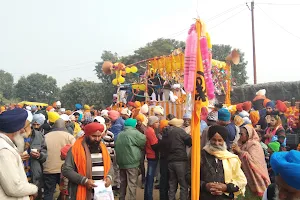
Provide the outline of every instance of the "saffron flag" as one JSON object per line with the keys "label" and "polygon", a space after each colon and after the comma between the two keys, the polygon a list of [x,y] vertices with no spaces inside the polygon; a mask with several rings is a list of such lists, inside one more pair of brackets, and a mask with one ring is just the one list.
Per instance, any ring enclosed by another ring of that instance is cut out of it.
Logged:
{"label": "saffron flag", "polygon": [[200,46],[200,42],[201,34],[206,32],[204,23],[197,19],[195,24],[198,38],[197,43],[197,60],[196,64],[195,83],[195,88],[193,92],[193,100],[194,102],[191,129],[192,139],[191,168],[192,170],[191,175],[192,181],[191,185],[192,197],[193,200],[199,199],[200,195],[200,164],[201,156],[200,158],[201,153],[200,140],[200,128],[201,112],[201,108],[208,105],[208,101],[206,89],[206,85],[204,75],[203,65],[202,60]]}

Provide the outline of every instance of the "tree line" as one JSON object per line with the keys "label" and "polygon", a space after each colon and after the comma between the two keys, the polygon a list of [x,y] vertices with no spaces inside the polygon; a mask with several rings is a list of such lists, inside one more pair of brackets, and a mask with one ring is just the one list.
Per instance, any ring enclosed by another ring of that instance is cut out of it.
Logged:
{"label": "tree line", "polygon": [[[95,75],[99,78],[100,83],[96,83],[88,80],[84,80],[79,77],[71,80],[71,82],[60,88],[57,86],[57,82],[54,77],[39,73],[34,73],[27,76],[22,76],[15,84],[13,75],[0,69],[0,105],[11,103],[17,103],[21,101],[31,101],[47,103],[51,104],[55,101],[60,100],[65,108],[72,109],[76,103],[94,105],[97,107],[102,108],[111,104],[112,102],[112,96],[116,91],[115,87],[110,83],[114,77],[113,75],[105,75],[102,71],[102,65],[103,61],[109,60],[113,62],[122,62],[126,65],[134,63],[138,61],[162,55],[169,55],[174,50],[178,48],[184,48],[185,44],[184,42],[171,39],[164,39],[160,38],[138,49],[131,55],[121,57],[116,53],[107,50],[103,51],[100,61],[96,63],[94,71]],[[239,65],[232,65],[232,76],[238,86],[246,83],[247,79],[246,67],[247,63],[244,59],[244,53],[240,51],[241,57],[241,61]],[[213,58],[224,62],[226,56],[231,52],[232,48],[230,45],[213,45]],[[127,76],[126,79],[129,83],[134,77]],[[138,65],[139,71],[141,73],[145,70]]]}

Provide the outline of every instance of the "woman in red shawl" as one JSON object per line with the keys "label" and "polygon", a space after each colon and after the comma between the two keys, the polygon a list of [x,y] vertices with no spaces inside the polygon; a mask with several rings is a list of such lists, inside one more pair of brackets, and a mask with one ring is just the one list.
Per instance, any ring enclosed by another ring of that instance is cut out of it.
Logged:
{"label": "woman in red shawl", "polygon": [[264,154],[263,150],[259,142],[259,137],[254,128],[250,126],[246,125],[240,129],[240,134],[239,145],[233,145],[233,150],[239,157],[242,163],[242,169],[247,179],[247,186],[245,195],[242,199],[248,200],[246,199],[252,200],[261,199],[265,191],[270,184],[270,181]]}

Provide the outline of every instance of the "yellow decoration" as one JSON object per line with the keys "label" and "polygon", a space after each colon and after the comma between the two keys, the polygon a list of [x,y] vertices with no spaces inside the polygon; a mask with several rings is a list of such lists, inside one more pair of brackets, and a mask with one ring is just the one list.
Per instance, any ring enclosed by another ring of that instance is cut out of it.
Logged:
{"label": "yellow decoration", "polygon": [[209,50],[210,49],[212,49],[212,45],[211,40],[209,33],[206,33],[207,42]]}
{"label": "yellow decoration", "polygon": [[117,79],[113,79],[112,82],[113,85],[117,85],[118,84],[118,80]]}
{"label": "yellow decoration", "polygon": [[166,57],[165,60],[165,69],[167,73],[171,73],[172,71],[172,58],[170,57]]}
{"label": "yellow decoration", "polygon": [[146,90],[146,86],[143,84],[142,83],[139,87],[140,90],[145,91]]}
{"label": "yellow decoration", "polygon": [[135,66],[133,66],[132,65],[131,70],[132,73],[136,73],[138,70],[139,69]]}
{"label": "yellow decoration", "polygon": [[212,59],[212,66],[216,66],[220,69],[225,69],[226,65],[226,63],[224,62]]}
{"label": "yellow decoration", "polygon": [[121,76],[117,79],[119,83],[124,83],[125,82],[125,78]]}
{"label": "yellow decoration", "polygon": [[127,73],[131,73],[131,68],[127,67],[125,69],[126,74]]}
{"label": "yellow decoration", "polygon": [[136,84],[132,84],[132,89],[138,89],[138,85]]}

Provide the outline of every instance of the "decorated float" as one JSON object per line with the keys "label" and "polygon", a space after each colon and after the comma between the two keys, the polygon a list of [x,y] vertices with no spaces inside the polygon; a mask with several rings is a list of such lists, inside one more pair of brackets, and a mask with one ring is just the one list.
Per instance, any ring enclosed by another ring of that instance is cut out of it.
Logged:
{"label": "decorated float", "polygon": [[[182,118],[184,113],[191,110],[192,104],[191,98],[194,88],[192,83],[195,73],[195,55],[198,50],[196,45],[197,37],[194,25],[189,31],[185,50],[179,49],[174,50],[170,55],[165,55],[144,60],[126,66],[122,63],[113,63],[107,60],[103,64],[102,69],[105,74],[114,76],[112,83],[116,88],[116,92],[113,97],[114,102],[112,107],[117,110],[122,109],[129,102],[141,101],[141,105],[145,104],[149,104],[149,115],[153,114],[153,108],[160,105],[164,111],[165,118],[169,113],[174,114],[177,118]],[[231,54],[227,56],[226,61],[218,61],[212,59],[212,46],[209,34],[204,29],[200,39],[200,52],[203,62],[204,70],[203,75],[204,79],[200,82],[205,85],[208,100],[206,106],[215,104],[215,95],[226,95],[225,104],[230,105],[231,77],[231,61],[235,64],[239,63],[239,53],[234,49]]]}

